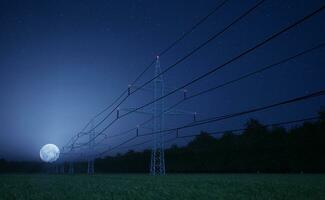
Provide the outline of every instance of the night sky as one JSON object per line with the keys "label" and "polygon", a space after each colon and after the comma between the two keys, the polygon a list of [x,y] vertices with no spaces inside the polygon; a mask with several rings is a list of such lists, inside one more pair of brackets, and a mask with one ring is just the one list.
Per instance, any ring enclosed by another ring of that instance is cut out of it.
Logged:
{"label": "night sky", "polygon": [[[12,160],[38,160],[41,146],[50,142],[61,147],[67,143],[72,136],[78,133],[92,117],[112,102],[160,52],[222,2],[213,0],[196,1],[180,0],[175,1],[129,0],[122,1],[48,0],[31,1],[1,0],[0,5],[0,141],[0,157]],[[270,104],[325,89],[325,48],[321,48],[264,72],[180,104],[179,109],[198,112],[199,119],[232,113],[258,106]],[[270,0],[265,2],[255,10],[205,47],[163,75],[168,88],[176,88],[253,46],[267,37],[324,5],[324,0]],[[293,29],[199,82],[187,88],[189,95],[235,78],[325,42],[325,12],[322,11]],[[160,58],[161,66],[164,69],[232,22],[258,1],[252,0],[242,1],[230,0],[204,23],[172,49]],[[191,129],[182,130],[181,134],[192,134],[202,130],[213,131],[237,128],[242,128],[246,120],[253,117],[258,119],[263,123],[270,123],[315,116],[325,101],[324,96]],[[120,120],[106,132],[114,135],[135,126],[151,116],[133,114]],[[144,91],[129,98],[120,109],[141,106],[152,99],[152,94]],[[166,118],[165,128],[179,126],[192,121],[192,116],[171,116]],[[166,108],[184,95],[180,92],[165,99]],[[151,67],[137,83],[139,85],[153,77],[154,71]],[[128,136],[105,141],[107,145],[113,146],[125,140]],[[114,114],[103,126],[115,118]],[[149,144],[136,149],[149,148]],[[151,131],[142,128],[141,133]],[[147,139],[143,138],[133,142],[135,143]],[[183,140],[177,144],[187,143]]]}

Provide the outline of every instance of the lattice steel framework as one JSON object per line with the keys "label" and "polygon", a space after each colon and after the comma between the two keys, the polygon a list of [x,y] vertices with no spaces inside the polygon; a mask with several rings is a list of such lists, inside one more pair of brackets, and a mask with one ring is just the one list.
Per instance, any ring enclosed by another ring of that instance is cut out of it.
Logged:
{"label": "lattice steel framework", "polygon": [[[151,175],[164,175],[165,173],[165,168],[164,147],[164,142],[163,133],[160,133],[155,135],[154,143],[152,149],[151,155],[150,172]],[[163,129],[164,125],[164,113],[163,115],[164,107],[164,100],[160,100],[160,101],[155,102],[153,106],[154,124],[154,132],[159,131]],[[154,81],[154,99],[161,98],[164,94],[164,80],[162,76],[158,76]],[[156,76],[162,72],[160,65],[159,56],[157,56],[155,67],[155,76]]]}
{"label": "lattice steel framework", "polygon": [[91,124],[91,130],[92,130],[89,134],[89,145],[88,160],[88,164],[87,173],[90,174],[94,174],[94,158],[92,154],[91,154],[94,149],[94,143],[95,131],[93,130],[94,128],[94,122],[92,119]]}

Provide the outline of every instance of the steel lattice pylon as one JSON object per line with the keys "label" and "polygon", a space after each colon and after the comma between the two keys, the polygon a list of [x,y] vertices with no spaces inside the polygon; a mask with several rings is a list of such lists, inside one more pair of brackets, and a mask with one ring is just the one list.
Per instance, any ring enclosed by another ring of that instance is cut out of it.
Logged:
{"label": "steel lattice pylon", "polygon": [[[164,147],[164,142],[163,133],[157,133],[159,134],[155,134],[154,144],[153,145],[151,154],[150,173],[152,175],[164,175],[165,173],[165,168]],[[164,102],[165,101],[161,100],[160,101],[156,101],[153,106],[154,124],[154,132],[162,130],[164,125],[164,113],[163,115],[164,107]],[[154,99],[158,99],[164,95],[164,81],[162,75],[161,75],[154,80]],[[159,58],[157,55],[157,58],[155,66],[155,77],[159,75],[162,71],[160,65]]]}
{"label": "steel lattice pylon", "polygon": [[74,174],[74,166],[73,161],[70,161],[69,164],[69,169],[68,173],[70,174]]}
{"label": "steel lattice pylon", "polygon": [[94,122],[92,119],[91,124],[91,130],[92,130],[89,134],[89,145],[88,160],[88,164],[87,173],[90,174],[94,174],[94,159],[93,155],[91,155],[92,152],[94,148],[94,143],[95,131],[93,130],[94,128]]}

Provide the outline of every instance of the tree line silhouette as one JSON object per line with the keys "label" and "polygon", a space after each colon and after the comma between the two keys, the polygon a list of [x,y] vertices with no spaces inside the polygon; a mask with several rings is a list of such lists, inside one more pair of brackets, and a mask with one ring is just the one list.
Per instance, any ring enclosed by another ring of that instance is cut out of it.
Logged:
{"label": "tree line silhouette", "polygon": [[[319,112],[319,120],[307,122],[293,127],[289,129],[279,126],[266,127],[255,119],[250,119],[245,125],[243,132],[226,132],[217,138],[206,132],[202,132],[185,146],[181,147],[172,144],[171,148],[165,150],[166,172],[196,173],[201,172],[207,173],[214,172],[242,172],[265,173],[277,172],[284,173],[312,173],[325,172],[325,112]],[[150,155],[150,150],[145,150],[141,152],[136,152],[131,150],[126,153],[113,156],[108,156],[102,159],[96,159],[95,164],[95,172],[102,173],[118,173],[125,172],[140,173],[149,171]],[[7,162],[1,158],[0,163],[0,172],[43,172],[47,165],[43,163],[31,162]],[[75,165],[75,172],[85,172],[87,167],[85,162],[80,162]]]}

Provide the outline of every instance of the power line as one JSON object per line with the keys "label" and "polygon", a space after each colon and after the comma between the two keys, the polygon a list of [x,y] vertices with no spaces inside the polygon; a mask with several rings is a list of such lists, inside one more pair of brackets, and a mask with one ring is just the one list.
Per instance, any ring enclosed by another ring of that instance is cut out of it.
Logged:
{"label": "power line", "polygon": [[[324,9],[324,6],[311,13],[288,27],[285,28],[279,32],[273,35],[264,41],[260,43],[254,47],[249,49],[232,59],[220,66],[199,77],[191,82],[182,87],[183,88],[201,79],[217,70],[226,65],[241,57],[246,54],[263,45],[269,41],[273,39],[284,32],[285,32],[290,29],[306,20]],[[104,131],[105,131],[107,127],[105,127],[101,132],[100,134]],[[158,98],[160,99],[156,99],[155,101],[161,100],[163,98]],[[150,102],[150,103],[144,106],[149,105],[154,102]],[[137,110],[133,110],[132,113],[133,112]],[[130,114],[131,112],[130,112],[126,114]],[[177,90],[179,90],[178,88]]]}
{"label": "power line", "polygon": [[[229,0],[226,0],[217,6],[210,12],[195,24],[187,31],[183,34],[166,48],[159,53],[159,56],[163,56],[165,54],[180,42],[196,29],[198,27],[202,24],[210,17],[214,14]],[[96,119],[98,117],[111,108],[115,104],[127,93],[129,89],[127,89],[123,91],[119,97],[114,100],[112,104],[111,104],[96,115],[90,120],[82,130],[81,132],[82,132],[88,127],[92,120]],[[131,84],[132,85],[134,85],[155,62],[155,59],[150,62],[150,63],[135,79]],[[103,121],[104,121],[108,118],[106,116]],[[122,100],[123,103],[126,100]],[[116,110],[117,106],[113,111]],[[95,128],[99,126],[95,126]],[[109,116],[111,114],[110,112]],[[101,121],[100,124],[102,123]]]}
{"label": "power line", "polygon": [[[231,23],[222,30],[217,33],[211,37],[206,41],[194,49],[189,53],[180,59],[163,71],[154,77],[137,88],[127,96],[116,106],[115,107],[102,121],[95,126],[95,128],[97,127],[107,119],[127,98],[128,96],[133,94],[138,91],[157,78],[176,66],[180,63],[188,58],[196,52],[205,46],[223,33],[236,23],[245,17],[254,10],[266,0],[261,0],[243,14],[237,18]],[[193,81],[187,85],[182,87],[179,89],[174,90],[166,95],[163,96],[141,107],[131,111],[121,116],[120,117],[120,118],[132,113],[155,102],[160,100],[176,92],[181,89],[182,89],[191,84],[205,77],[206,76],[203,77]],[[114,123],[114,122],[118,120],[116,118],[114,121],[107,126],[98,134],[93,138],[95,139],[104,131]]]}
{"label": "power line", "polygon": [[[220,4],[218,5],[210,12],[195,24],[188,30],[184,33],[172,43],[167,47],[161,51],[158,55],[160,57],[162,56],[170,50],[185,38],[191,33],[198,27],[205,22],[208,18],[214,14],[229,0],[225,0]],[[131,84],[132,85],[134,85],[144,74],[153,64],[154,64],[155,60],[154,58],[150,63],[139,75]]]}
{"label": "power line", "polygon": [[197,27],[203,23],[211,16],[215,13],[229,0],[226,0],[224,1],[216,7],[209,13],[199,21],[192,27],[176,40],[169,46],[165,49],[159,53],[159,56],[165,55],[164,54],[175,46],[181,41],[188,35],[194,31]]}
{"label": "power line", "polygon": [[123,142],[118,145],[115,146],[110,149],[110,151],[111,151],[118,148],[123,145],[133,140],[139,136],[134,136],[132,137],[127,140]]}
{"label": "power line", "polygon": [[[175,63],[167,68],[167,69],[163,71],[152,79],[151,79],[144,84],[139,87],[132,92],[128,92],[130,93],[116,106],[114,108],[111,112],[107,115],[97,124],[95,126],[91,131],[95,129],[103,123],[124,101],[132,94],[133,94],[138,91],[151,82],[158,77],[165,73],[169,70],[173,68],[180,63],[205,46],[213,40],[223,33],[232,26],[236,23],[242,19],[251,12],[264,2],[264,0],[263,0],[261,1],[260,1],[242,15],[235,20],[223,29],[216,34],[211,37],[206,41],[194,49],[189,53],[185,56],[180,59]],[[114,122],[118,120],[116,118],[115,120],[103,129],[103,131],[105,130],[114,123]],[[100,135],[97,135],[93,138],[95,139]]]}
{"label": "power line", "polygon": [[[313,116],[315,117],[311,117],[293,120],[281,122],[273,123],[262,125],[262,127],[266,127],[264,128],[276,126],[285,125],[303,122],[311,121],[321,119],[317,116]],[[218,135],[228,133],[239,132],[244,131],[247,129],[245,128],[238,128],[236,129],[230,129],[219,131],[211,132],[207,132],[207,134],[212,135]],[[201,134],[190,134],[192,135],[187,135],[181,136],[177,135],[175,136],[177,137],[166,140],[165,143],[168,143],[178,139],[182,139],[192,137],[198,136]],[[142,145],[148,143],[152,141],[152,139],[148,139],[150,140],[146,140],[140,143],[130,145],[123,148],[130,148],[136,146]],[[114,149],[114,150],[123,145],[127,143],[123,142],[123,144],[120,144],[114,147]],[[129,142],[135,139],[134,137],[134,139],[127,141]],[[109,151],[112,151],[113,149],[109,149]],[[104,152],[107,153],[108,151]]]}
{"label": "power line", "polygon": [[[133,136],[128,139],[129,140],[124,141],[121,143],[109,149],[104,152],[100,153],[100,155],[101,155],[110,151],[112,151],[116,149],[117,149],[125,144],[126,144],[134,140],[140,136],[141,135],[136,136],[138,135],[134,136]],[[127,146],[126,148],[128,148],[141,145],[145,144],[152,141],[152,139],[148,140],[135,144]],[[170,133],[165,133],[167,134],[171,134],[172,132]],[[99,154],[96,155],[96,156],[97,157]],[[167,140],[166,142],[168,142]]]}
{"label": "power line", "polygon": [[[192,99],[192,98],[200,96],[204,94],[215,90],[226,86],[237,82],[257,74],[285,63],[298,57],[302,56],[306,54],[324,47],[325,43],[320,44],[313,47],[302,51],[296,54],[283,59],[274,63],[258,69],[252,72],[243,75],[239,77],[221,84],[207,89],[192,95],[185,97],[187,98],[182,99],[174,104],[168,108],[162,113],[160,114],[163,114],[174,108],[185,101]],[[147,120],[140,125],[141,126],[153,120],[155,118],[153,117],[152,117],[148,120]],[[134,127],[133,130],[135,129]]]}
{"label": "power line", "polygon": [[[122,115],[118,118],[119,119],[139,110],[156,102],[163,99],[180,90],[185,88],[190,85],[212,74],[218,70],[224,67],[240,58],[249,53],[262,46],[268,42],[272,40],[294,27],[310,18],[320,12],[324,9],[324,5],[316,10],[300,19],[292,24],[284,28],[278,32],[273,34],[269,37],[263,41],[239,54],[226,62],[216,67],[202,75],[198,77],[178,88],[156,99],[126,113]],[[99,136],[101,134],[114,123],[117,119],[116,118],[115,120],[99,132],[95,138]],[[256,4],[254,7],[256,8]]]}
{"label": "power line", "polygon": [[[315,120],[320,119],[320,117],[312,117],[308,118],[305,118],[297,120],[288,121],[284,122],[280,122],[271,124],[262,125],[262,126],[267,128],[268,127],[284,125],[292,124],[302,122],[312,121]],[[231,129],[220,131],[211,132],[207,132],[208,135],[223,135],[229,133],[233,134],[237,132],[245,131],[247,129],[245,128],[239,128],[237,129]],[[190,134],[192,135],[177,136],[174,138],[169,139],[171,140],[166,141],[166,143],[168,143],[174,141],[178,139],[182,139],[192,137],[198,136],[201,134]]]}
{"label": "power line", "polygon": [[[134,144],[129,145],[122,148],[126,149],[134,147],[143,145],[148,143],[152,141],[154,139],[151,139],[147,140]],[[169,139],[164,142],[165,143],[171,142],[170,141],[171,139]],[[173,140],[177,138],[172,138]],[[123,145],[119,145],[120,147]],[[118,148],[114,148],[114,150],[116,149]],[[124,142],[123,144],[125,144]],[[172,132],[171,133],[172,135]]]}
{"label": "power line", "polygon": [[[110,136],[105,135],[102,140],[95,144],[94,143],[94,147],[101,145],[105,145],[101,143],[107,139],[118,137],[125,135],[134,131],[136,131],[137,128],[132,128],[127,130],[126,130],[118,133],[114,135],[108,135]],[[73,146],[74,149],[83,147],[84,146],[86,145],[82,143],[82,144],[77,145]]]}
{"label": "power line", "polygon": [[162,132],[166,132],[179,130],[192,127],[210,123],[220,121],[227,119],[244,115],[260,111],[265,110],[283,105],[284,105],[304,100],[316,97],[325,95],[325,90],[319,90],[321,91],[314,92],[307,95],[302,96],[283,101],[265,106],[259,107],[254,108],[239,112],[226,115],[218,116],[205,119],[198,121],[196,122],[198,123],[193,123],[175,128],[167,129],[160,131],[153,132],[145,134],[138,136],[143,136],[155,134]]}
{"label": "power line", "polygon": [[[126,90],[124,90],[119,97],[115,100],[107,107],[102,111],[99,113],[94,117],[92,118],[94,119],[98,117],[109,109],[114,105],[126,94],[127,94],[128,91]],[[90,125],[90,122],[89,123]]]}
{"label": "power line", "polygon": [[167,97],[182,89],[183,89],[192,84],[210,75],[233,62],[247,54],[251,52],[265,44],[275,38],[289,30],[299,24],[303,22],[311,17],[324,9],[324,7],[321,7],[321,8],[306,16],[287,27],[276,33],[272,35],[263,41],[254,46],[255,47],[250,48],[236,56],[221,65],[218,66],[209,71],[202,75],[196,78],[180,87],[179,87],[172,91],[156,99],[126,113],[120,116],[120,118],[130,114],[139,110],[143,108]]}
{"label": "power line", "polygon": [[[296,120],[292,120],[288,121],[274,123],[262,125],[262,127],[266,127],[264,128],[270,127],[284,125],[292,124],[302,122],[312,121],[314,120],[321,119],[317,116],[313,116],[315,117],[310,117]],[[206,132],[210,135],[216,135],[228,133],[239,132],[244,131],[247,129],[245,128],[240,128],[236,129],[231,129],[220,131],[210,132]],[[192,134],[190,135],[179,136],[176,138],[185,138],[197,136],[200,134]]]}
{"label": "power line", "polygon": [[[120,100],[127,92],[127,90],[126,90],[122,92],[120,96],[116,99],[108,106],[100,112],[90,119],[88,123],[85,126],[79,133],[85,132],[85,131],[92,122],[94,120],[108,110]],[[78,140],[79,136],[79,134],[78,134],[71,139],[70,140],[65,146],[70,146],[68,145],[71,141],[72,143],[72,145]]]}
{"label": "power line", "polygon": [[173,64],[168,67],[160,73],[155,76],[137,88],[132,92],[130,93],[132,94],[138,91],[150,83],[154,80],[167,72],[185,60],[204,47],[215,39],[219,36],[225,32],[231,27],[239,21],[246,17],[249,14],[265,1],[266,0],[262,0],[260,1],[248,10],[243,14],[237,18],[231,23],[223,29],[215,34],[207,40],[206,41],[202,43],[187,54],[181,58],[179,59]]}
{"label": "power line", "polygon": [[[167,109],[162,113],[164,113],[168,111],[178,105],[184,101],[198,96],[216,89],[238,81],[253,75],[264,71],[271,68],[289,61],[293,59],[303,55],[320,48],[324,47],[324,43],[323,43],[316,46],[298,53],[292,56],[286,58],[274,63],[262,68],[252,72],[244,75],[240,77],[222,84],[208,89],[198,93],[190,96],[185,99],[183,99]],[[111,138],[115,137],[120,136],[120,134],[126,134],[132,131],[136,130],[136,128],[133,128],[126,131],[124,131],[119,134],[116,134],[109,137],[107,138]],[[147,120],[140,125],[142,125],[146,124],[146,123],[151,121],[154,118],[150,118],[152,119]]]}
{"label": "power line", "polygon": [[[175,131],[177,132],[180,130],[193,127],[211,123],[214,122],[221,121],[227,119],[244,115],[260,111],[265,110],[283,105],[290,104],[296,102],[302,101],[308,99],[317,97],[325,95],[325,90],[321,90],[309,94],[297,97],[287,100],[272,104],[264,106],[254,108],[226,115],[218,116],[213,117],[198,121],[197,123],[193,123],[173,128],[166,129],[159,131],[155,131],[140,135],[133,136],[133,137],[115,147],[114,149],[131,141],[138,137],[142,137],[150,135],[154,135],[159,133],[163,133]],[[110,149],[97,154],[98,156],[102,155],[113,149]]]}
{"label": "power line", "polygon": [[129,148],[142,145],[146,144],[152,141],[152,139],[148,140],[146,140],[142,142],[134,144],[132,144],[124,147],[122,147],[126,149]]}

